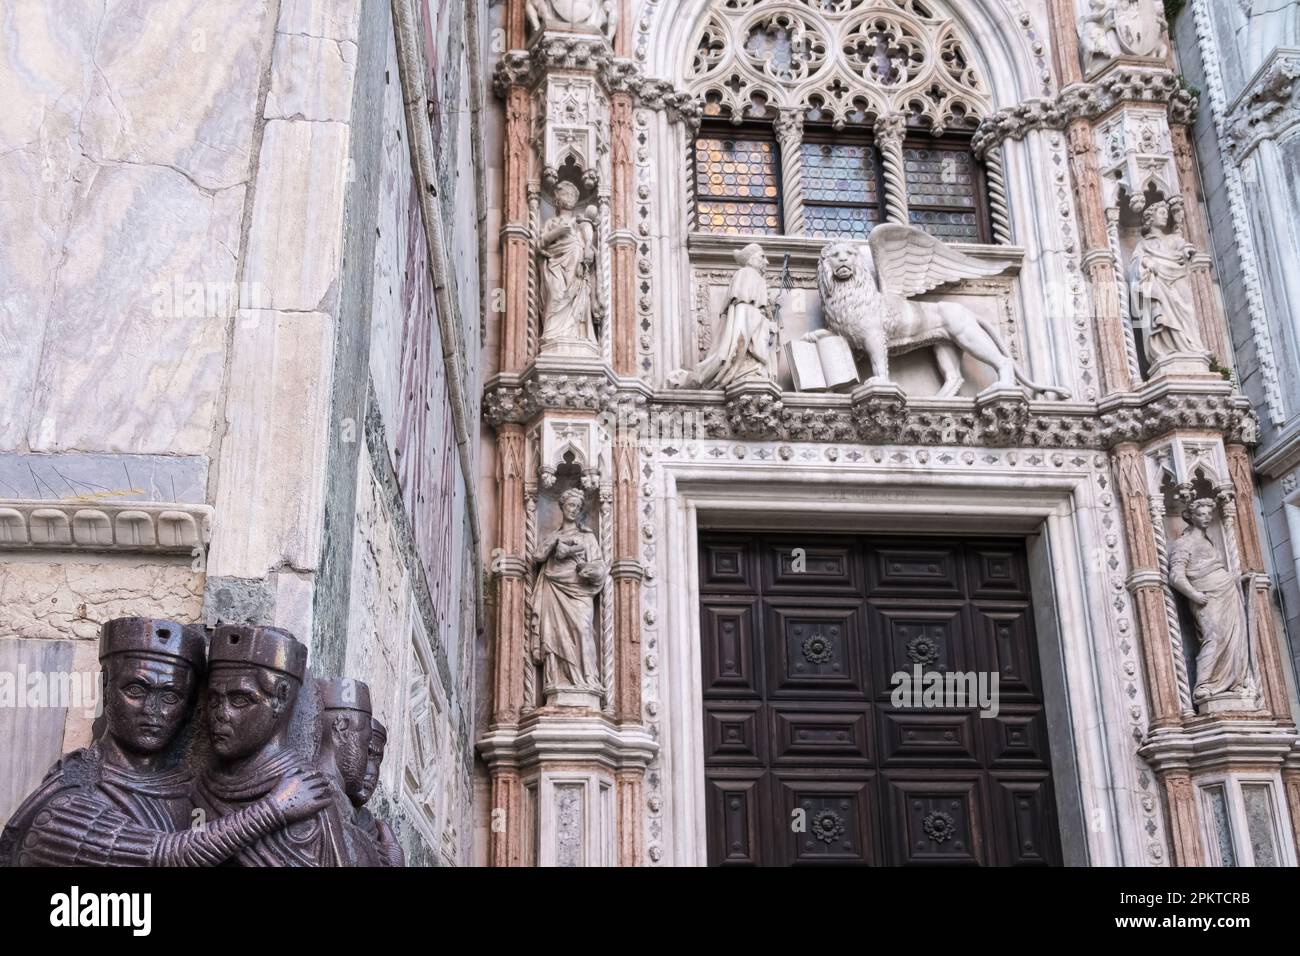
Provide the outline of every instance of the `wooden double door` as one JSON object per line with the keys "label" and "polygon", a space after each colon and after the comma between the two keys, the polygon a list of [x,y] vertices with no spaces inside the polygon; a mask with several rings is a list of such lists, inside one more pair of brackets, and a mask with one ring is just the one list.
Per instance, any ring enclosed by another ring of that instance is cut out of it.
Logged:
{"label": "wooden double door", "polygon": [[[699,560],[709,863],[713,865],[863,864],[1058,865],[1061,855],[1025,550],[1023,541],[710,533],[701,535]],[[981,706],[948,707],[949,698],[891,700],[899,671],[914,675],[918,664],[924,673],[984,675],[988,690],[997,674],[997,716],[980,716]]]}

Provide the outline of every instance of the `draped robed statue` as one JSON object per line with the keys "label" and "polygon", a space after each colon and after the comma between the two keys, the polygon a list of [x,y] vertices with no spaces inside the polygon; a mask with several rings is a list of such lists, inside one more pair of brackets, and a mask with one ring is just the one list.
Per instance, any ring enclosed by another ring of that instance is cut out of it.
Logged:
{"label": "draped robed statue", "polygon": [[1154,369],[1173,358],[1206,358],[1206,349],[1199,333],[1190,266],[1198,250],[1177,230],[1168,231],[1171,213],[1168,203],[1158,202],[1144,209],[1142,237],[1135,249],[1128,269],[1133,313],[1146,328],[1145,350]]}
{"label": "draped robed statue", "polygon": [[1190,503],[1183,516],[1190,527],[1170,548],[1169,583],[1190,601],[1201,645],[1196,660],[1196,682],[1192,699],[1198,704],[1221,695],[1247,695],[1252,688],[1248,626],[1240,579],[1229,570],[1207,531],[1214,520],[1216,506],[1214,500],[1202,498]]}
{"label": "draped robed statue", "polygon": [[758,244],[748,244],[734,255],[739,268],[732,278],[724,308],[722,329],[714,340],[714,347],[694,370],[678,370],[669,377],[669,384],[675,387],[710,389],[724,389],[731,384],[748,380],[773,380],[777,373],[777,359],[774,344],[775,332],[765,273],[767,261],[764,251]]}
{"label": "draped robed statue", "polygon": [[548,695],[557,691],[580,691],[599,694],[602,689],[600,661],[595,626],[595,599],[600,592],[608,572],[597,537],[590,528],[578,523],[586,495],[574,487],[564,492],[559,501],[563,516],[560,527],[545,537],[531,555],[532,564],[539,569],[533,588],[531,622],[531,641],[534,657],[544,667],[544,688]]}
{"label": "draped robed statue", "polygon": [[570,182],[561,182],[555,189],[554,199],[557,213],[541,227],[538,246],[542,317],[541,322],[543,350],[566,344],[594,351],[595,327],[601,315],[597,284],[596,211],[589,207],[580,217],[574,211],[579,200],[578,188]]}

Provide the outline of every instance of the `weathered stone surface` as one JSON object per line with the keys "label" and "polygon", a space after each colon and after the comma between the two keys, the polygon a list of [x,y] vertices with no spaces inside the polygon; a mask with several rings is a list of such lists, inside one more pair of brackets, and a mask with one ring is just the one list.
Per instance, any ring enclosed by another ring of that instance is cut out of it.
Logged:
{"label": "weathered stone surface", "polygon": [[115,617],[154,614],[177,620],[199,620],[203,575],[193,570],[188,559],[165,563],[156,559],[107,558],[96,562],[79,563],[39,559],[15,559],[8,556],[0,565],[0,636],[47,639],[73,638],[96,639],[102,622]]}
{"label": "weathered stone surface", "polygon": [[315,569],[319,561],[327,436],[326,429],[334,343],[334,321],[327,313],[241,312],[235,327],[230,369],[231,383],[226,406],[226,432],[221,446],[216,510],[221,519],[215,523],[208,570],[217,575],[257,579],[283,564],[299,570]]}
{"label": "weathered stone surface", "polygon": [[241,300],[249,307],[299,311],[330,310],[339,275],[342,244],[343,197],[346,177],[348,128],[342,123],[272,120],[266,123],[259,161],[256,192],[246,250],[245,280],[247,291],[258,293],[257,301]]}
{"label": "weathered stone surface", "polygon": [[280,17],[277,28],[280,33],[297,34],[334,39],[353,39],[357,32],[357,20],[360,12],[362,0],[283,0],[280,7]]}
{"label": "weathered stone surface", "polygon": [[208,460],[203,456],[169,456],[68,453],[58,454],[32,454],[17,452],[0,452],[0,497],[27,499],[67,499],[85,496],[89,500],[128,500],[203,503],[206,499]]}
{"label": "weathered stone surface", "polygon": [[[89,17],[81,4],[63,2],[10,4],[0,39],[0,100],[25,107],[7,110],[0,122],[0,271],[8,277],[0,312],[0,338],[17,345],[0,355],[0,380],[7,386],[0,447],[50,451],[75,448],[132,452],[197,454],[209,445],[221,373],[224,324],[229,317],[252,136],[267,0],[235,0],[228,4],[113,4]],[[218,307],[187,311],[158,290],[177,282],[199,286],[198,302],[212,296]]]}
{"label": "weathered stone surface", "polygon": [[351,114],[352,85],[356,67],[356,43],[349,41],[325,39],[319,37],[280,33],[276,37],[270,87],[267,98],[264,115],[268,119],[297,119],[347,122]]}

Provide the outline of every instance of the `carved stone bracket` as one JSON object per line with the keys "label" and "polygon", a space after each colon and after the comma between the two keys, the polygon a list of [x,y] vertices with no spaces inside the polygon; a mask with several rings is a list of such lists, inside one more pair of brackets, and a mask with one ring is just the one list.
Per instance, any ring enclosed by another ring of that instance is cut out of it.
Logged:
{"label": "carved stone bracket", "polygon": [[730,433],[739,437],[758,439],[775,437],[780,434],[783,408],[782,393],[778,385],[771,381],[747,380],[728,387],[725,393],[725,419],[730,429]]}
{"label": "carved stone bracket", "polygon": [[863,384],[853,391],[850,397],[852,405],[852,414],[860,439],[867,442],[896,442],[903,431],[907,418],[907,399],[901,387],[894,383],[884,384]]}
{"label": "carved stone bracket", "polygon": [[1071,85],[1053,99],[1037,98],[992,113],[982,121],[973,138],[973,146],[978,156],[1010,139],[1022,139],[1029,132],[1036,129],[1064,130],[1073,120],[1097,118],[1126,103],[1163,106],[1167,110],[1169,124],[1192,125],[1199,102],[1177,75],[1166,69],[1121,68],[1110,72],[1093,82]]}
{"label": "carved stone bracket", "polygon": [[1024,390],[1019,388],[990,388],[980,393],[975,400],[979,432],[982,443],[993,446],[1010,446],[1022,444],[1031,419],[1030,403]]}
{"label": "carved stone bracket", "polygon": [[1226,142],[1242,157],[1247,156],[1261,141],[1276,138],[1300,122],[1300,49],[1278,49],[1260,69],[1230,110],[1225,122]]}

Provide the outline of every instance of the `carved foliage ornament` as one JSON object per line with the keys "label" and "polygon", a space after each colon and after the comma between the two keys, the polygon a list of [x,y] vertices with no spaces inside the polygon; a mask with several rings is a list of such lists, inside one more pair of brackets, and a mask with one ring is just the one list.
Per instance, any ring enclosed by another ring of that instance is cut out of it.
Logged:
{"label": "carved foliage ornament", "polygon": [[712,12],[698,34],[686,76],[692,90],[704,98],[706,115],[727,115],[736,122],[780,109],[807,111],[810,119],[832,122],[837,127],[895,113],[907,113],[926,120],[936,129],[970,125],[989,111],[988,91],[951,19],[939,16],[934,7],[919,0],[788,0],[784,2],[726,0]]}

